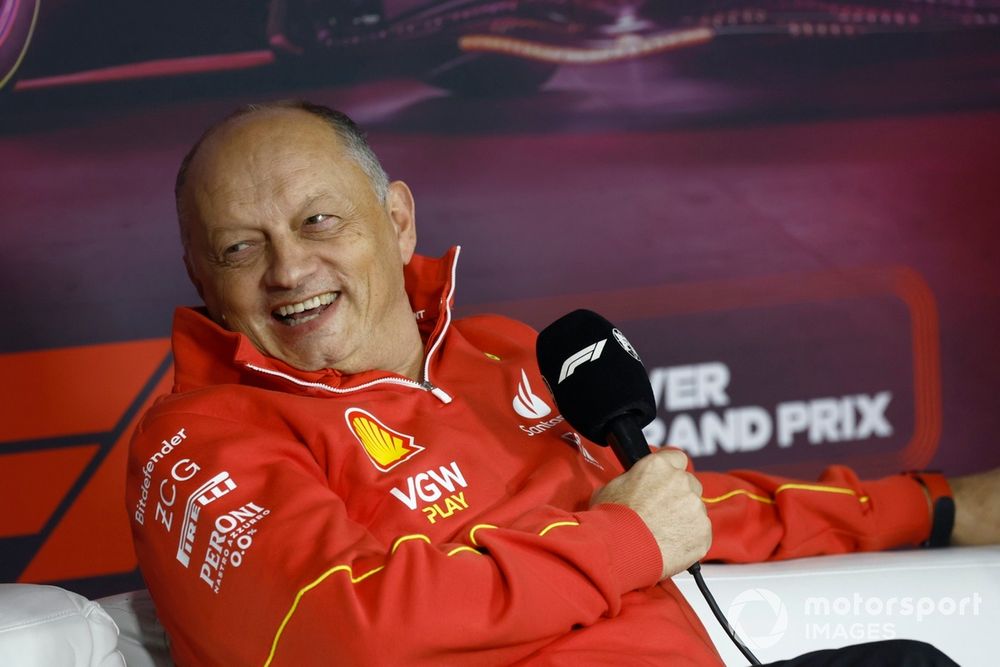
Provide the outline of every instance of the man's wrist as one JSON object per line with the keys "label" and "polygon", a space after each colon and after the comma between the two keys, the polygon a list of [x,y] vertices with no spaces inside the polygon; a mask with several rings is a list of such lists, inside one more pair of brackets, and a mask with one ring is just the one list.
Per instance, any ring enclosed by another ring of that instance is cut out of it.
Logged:
{"label": "man's wrist", "polygon": [[952,490],[946,478],[940,471],[926,470],[915,470],[902,473],[917,481],[925,492],[928,502],[931,520],[931,527],[928,539],[921,545],[933,548],[946,546],[950,544],[955,521],[955,507]]}

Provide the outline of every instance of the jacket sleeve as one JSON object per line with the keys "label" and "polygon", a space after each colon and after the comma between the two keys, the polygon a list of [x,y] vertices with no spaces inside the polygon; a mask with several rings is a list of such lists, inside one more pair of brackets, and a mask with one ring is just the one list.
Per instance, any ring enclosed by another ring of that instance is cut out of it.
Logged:
{"label": "jacket sleeve", "polygon": [[337,497],[308,449],[292,439],[279,438],[242,423],[201,415],[168,413],[146,420],[134,436],[130,455],[126,498],[140,565],[179,665],[448,664],[511,663],[577,627],[617,613],[624,593],[657,583],[663,565],[650,531],[630,509],[611,505],[573,513],[546,506],[535,508],[506,526],[475,525],[453,544],[431,544],[427,536],[400,534],[388,542],[376,540],[347,498]]}
{"label": "jacket sleeve", "polygon": [[898,475],[872,481],[861,481],[853,471],[843,466],[831,466],[814,482],[804,482],[748,471],[736,471],[728,474],[705,472],[695,474],[703,485],[703,496],[713,528],[713,543],[705,559],[730,562],[754,562],[860,551],[872,551],[917,544],[928,537],[931,523],[928,501],[919,483],[906,476]]}

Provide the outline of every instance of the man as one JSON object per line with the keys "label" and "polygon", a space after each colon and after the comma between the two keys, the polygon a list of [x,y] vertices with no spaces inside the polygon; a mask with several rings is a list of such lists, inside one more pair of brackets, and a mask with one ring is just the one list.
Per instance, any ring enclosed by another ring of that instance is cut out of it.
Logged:
{"label": "man", "polygon": [[[176,193],[187,268],[206,308],[178,310],[175,321],[176,386],[145,415],[131,443],[127,503],[142,568],[179,664],[271,665],[344,664],[720,664],[706,632],[669,578],[701,558],[747,561],[894,547],[926,541],[936,520],[927,499],[951,493],[940,475],[902,476],[862,483],[845,467],[830,468],[818,484],[800,484],[763,475],[689,474],[685,455],[671,450],[645,458],[625,475],[606,450],[576,439],[565,423],[528,438],[509,398],[544,386],[534,362],[534,331],[495,315],[451,321],[457,248],[440,261],[416,256],[414,197],[402,181],[389,182],[352,121],[334,111],[301,103],[281,103],[243,110],[207,132],[181,165]],[[995,510],[962,501],[960,491],[982,498],[989,480],[974,478],[957,484],[955,541],[999,541],[981,527]]]}

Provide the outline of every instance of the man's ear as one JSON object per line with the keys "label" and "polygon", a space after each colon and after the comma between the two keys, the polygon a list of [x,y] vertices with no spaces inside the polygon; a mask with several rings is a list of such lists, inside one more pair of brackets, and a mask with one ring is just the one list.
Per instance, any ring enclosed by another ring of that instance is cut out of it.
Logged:
{"label": "man's ear", "polygon": [[402,264],[408,264],[414,253],[416,244],[415,215],[415,204],[413,196],[408,186],[402,181],[393,181],[389,186],[387,194],[387,210],[396,233]]}

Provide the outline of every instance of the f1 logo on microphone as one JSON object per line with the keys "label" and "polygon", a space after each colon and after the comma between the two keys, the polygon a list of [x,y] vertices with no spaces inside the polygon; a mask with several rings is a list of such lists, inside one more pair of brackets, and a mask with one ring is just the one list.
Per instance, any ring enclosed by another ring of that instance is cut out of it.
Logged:
{"label": "f1 logo on microphone", "polygon": [[557,383],[560,383],[571,375],[572,375],[576,368],[585,363],[596,360],[600,357],[607,340],[606,338],[582,349],[565,360],[561,368],[560,375]]}

